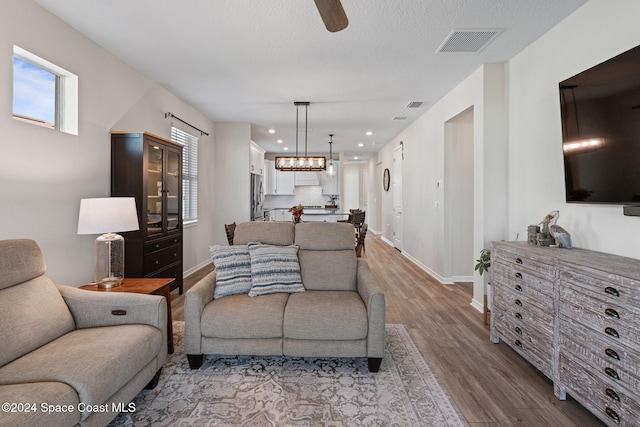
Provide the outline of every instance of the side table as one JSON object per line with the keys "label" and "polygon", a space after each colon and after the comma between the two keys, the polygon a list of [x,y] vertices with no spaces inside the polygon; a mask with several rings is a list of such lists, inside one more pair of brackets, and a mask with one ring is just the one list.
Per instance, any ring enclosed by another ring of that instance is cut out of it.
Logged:
{"label": "side table", "polygon": [[165,297],[167,301],[167,335],[168,353],[174,353],[173,339],[170,290],[171,290],[171,284],[176,280],[173,278],[124,278],[120,286],[112,288],[100,288],[95,284],[89,284],[79,287],[85,290],[105,292],[122,292],[137,293],[153,295],[160,295]]}

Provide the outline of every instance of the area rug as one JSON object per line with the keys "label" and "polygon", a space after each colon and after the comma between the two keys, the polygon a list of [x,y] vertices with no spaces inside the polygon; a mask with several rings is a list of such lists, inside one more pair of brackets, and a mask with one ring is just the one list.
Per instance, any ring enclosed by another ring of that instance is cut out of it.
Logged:
{"label": "area rug", "polygon": [[387,341],[386,353],[378,373],[369,373],[366,358],[309,358],[229,356],[207,356],[200,370],[191,370],[183,352],[184,322],[174,322],[174,342],[176,351],[169,358],[163,369],[159,384],[154,390],[144,390],[134,399],[135,411],[118,415],[109,426],[201,426],[266,427],[285,426],[306,427],[397,426],[469,426],[429,364],[424,358],[403,325],[391,324],[386,325]]}

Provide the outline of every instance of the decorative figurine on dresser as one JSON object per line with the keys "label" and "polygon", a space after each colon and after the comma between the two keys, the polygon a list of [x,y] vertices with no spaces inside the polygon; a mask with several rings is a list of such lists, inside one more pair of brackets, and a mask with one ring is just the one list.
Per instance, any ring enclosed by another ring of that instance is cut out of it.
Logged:
{"label": "decorative figurine on dresser", "polygon": [[[637,426],[640,419],[640,260],[576,248],[570,249],[562,244],[556,248],[534,245],[524,242],[493,242],[491,275],[492,291],[492,314],[490,320],[491,340],[496,343],[503,341],[553,381],[555,395],[562,400],[569,394],[609,426]],[[557,231],[551,225],[550,230],[553,236]]]}
{"label": "decorative figurine on dresser", "polygon": [[113,131],[111,135],[111,196],[126,196],[135,198],[138,212],[140,229],[138,231],[123,233],[125,240],[125,276],[131,278],[151,277],[166,278],[175,278],[170,290],[178,288],[181,295],[183,291],[182,233],[182,145],[145,132],[132,133]]}

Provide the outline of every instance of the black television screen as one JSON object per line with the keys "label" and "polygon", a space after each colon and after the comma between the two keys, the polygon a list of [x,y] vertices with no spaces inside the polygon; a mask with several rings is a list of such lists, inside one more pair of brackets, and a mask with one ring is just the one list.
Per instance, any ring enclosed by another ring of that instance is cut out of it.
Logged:
{"label": "black television screen", "polygon": [[566,202],[593,203],[640,204],[640,45],[559,83],[562,126]]}

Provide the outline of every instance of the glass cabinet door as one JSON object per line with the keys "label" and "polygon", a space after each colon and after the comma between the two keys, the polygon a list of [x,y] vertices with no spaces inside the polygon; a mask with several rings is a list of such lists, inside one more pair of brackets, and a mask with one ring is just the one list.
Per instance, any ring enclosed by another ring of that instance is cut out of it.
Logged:
{"label": "glass cabinet door", "polygon": [[161,234],[163,231],[163,175],[164,151],[164,147],[149,141],[147,149],[148,153],[147,197],[147,234],[150,236],[157,234]]}
{"label": "glass cabinet door", "polygon": [[166,191],[167,215],[167,231],[179,229],[180,212],[181,206],[180,200],[181,178],[180,174],[181,160],[181,156],[179,152],[169,149],[167,152]]}

